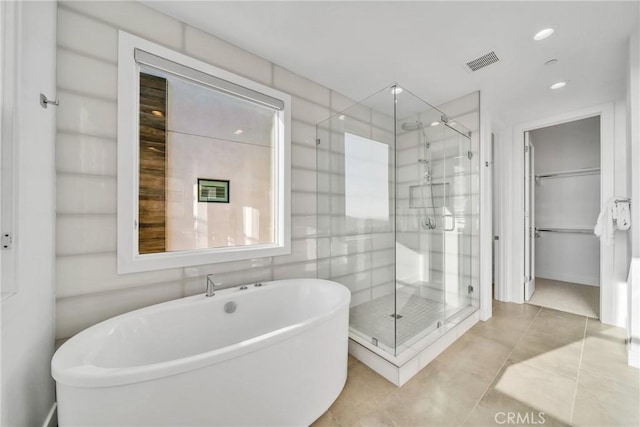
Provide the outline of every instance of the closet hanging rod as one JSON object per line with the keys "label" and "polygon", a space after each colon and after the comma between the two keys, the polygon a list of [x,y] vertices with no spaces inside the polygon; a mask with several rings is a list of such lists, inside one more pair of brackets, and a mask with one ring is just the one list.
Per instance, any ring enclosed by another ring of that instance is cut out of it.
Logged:
{"label": "closet hanging rod", "polygon": [[540,227],[535,228],[535,232],[549,232],[566,233],[589,234],[594,234],[593,228],[572,228]]}
{"label": "closet hanging rod", "polygon": [[535,175],[535,179],[544,179],[549,178],[570,176],[587,175],[595,174],[600,173],[600,168],[587,168],[583,169],[580,169],[564,171],[547,173],[539,174]]}

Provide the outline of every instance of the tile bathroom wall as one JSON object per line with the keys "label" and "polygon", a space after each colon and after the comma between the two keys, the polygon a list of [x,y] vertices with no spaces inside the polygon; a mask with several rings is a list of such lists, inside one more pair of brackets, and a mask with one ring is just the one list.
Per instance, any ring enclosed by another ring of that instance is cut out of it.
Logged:
{"label": "tile bathroom wall", "polygon": [[[202,292],[205,274],[214,273],[217,281],[227,284],[297,277],[335,277],[354,291],[353,303],[364,301],[393,291],[395,239],[391,229],[383,225],[367,224],[366,239],[355,238],[349,227],[359,227],[354,223],[339,223],[334,214],[344,208],[341,198],[322,193],[316,198],[316,123],[354,104],[350,99],[224,41],[136,2],[58,2],[58,89],[61,106],[58,113],[56,156],[57,180],[57,320],[57,339],[68,338],[83,329],[104,319],[136,308]],[[174,49],[235,73],[289,93],[292,97],[292,255],[201,266],[194,277],[183,269],[119,275],[116,269],[116,213],[117,147],[116,134],[118,29],[120,29]],[[441,105],[445,111],[476,134],[479,124],[478,93]],[[473,163],[471,213],[473,230],[469,250],[472,282],[478,283],[478,163],[475,157]],[[370,137],[384,141],[389,133],[389,119],[367,108],[351,108],[350,113],[361,127],[370,127]],[[407,150],[398,152],[398,162],[402,163],[402,156],[415,156]],[[330,177],[335,189],[341,185],[338,174]],[[472,151],[478,153],[477,136],[472,142]]]}
{"label": "tile bathroom wall", "polygon": [[[204,275],[215,272],[217,281],[227,284],[288,278],[317,276],[316,177],[315,124],[352,104],[348,98],[215,37],[136,2],[58,2],[58,44],[57,86],[61,105],[58,112],[56,146],[57,198],[56,284],[57,304],[56,337],[63,340],[89,326],[112,316],[145,306],[204,291]],[[118,276],[116,268],[116,191],[117,169],[116,159],[117,57],[119,28],[290,94],[292,99],[292,255],[234,262],[198,267],[196,277],[188,277],[183,268]]]}

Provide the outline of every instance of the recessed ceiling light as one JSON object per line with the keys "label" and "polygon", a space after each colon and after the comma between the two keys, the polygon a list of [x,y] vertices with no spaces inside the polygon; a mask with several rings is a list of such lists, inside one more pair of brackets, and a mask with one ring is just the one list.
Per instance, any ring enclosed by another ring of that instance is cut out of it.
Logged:
{"label": "recessed ceiling light", "polygon": [[535,34],[533,38],[535,41],[539,41],[545,39],[549,37],[554,33],[554,29],[552,28],[547,28],[542,30]]}
{"label": "recessed ceiling light", "polygon": [[429,126],[433,127],[437,126],[441,123],[439,121],[435,121],[429,124],[431,125]]}
{"label": "recessed ceiling light", "polygon": [[152,110],[151,113],[153,115],[158,117],[162,117],[163,115],[164,114],[160,111],[156,110]]}
{"label": "recessed ceiling light", "polygon": [[391,93],[395,95],[399,94],[403,92],[403,90],[402,88],[397,86],[393,86],[391,90]]}
{"label": "recessed ceiling light", "polygon": [[242,129],[238,129],[232,133],[236,134],[234,135],[239,135],[243,133],[243,130]]}
{"label": "recessed ceiling light", "polygon": [[546,61],[544,65],[553,65],[557,63],[558,61],[558,59],[551,59],[547,61]]}
{"label": "recessed ceiling light", "polygon": [[340,120],[345,120],[345,116],[343,115],[341,115],[337,118]]}
{"label": "recessed ceiling light", "polygon": [[550,88],[551,89],[553,90],[562,88],[566,86],[567,82],[563,81],[562,81],[551,85]]}

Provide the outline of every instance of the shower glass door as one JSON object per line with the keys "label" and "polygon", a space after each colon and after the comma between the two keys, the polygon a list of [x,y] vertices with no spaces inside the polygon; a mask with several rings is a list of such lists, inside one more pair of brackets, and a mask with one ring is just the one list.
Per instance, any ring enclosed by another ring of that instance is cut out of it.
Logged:
{"label": "shower glass door", "polygon": [[396,217],[396,355],[410,348],[446,323],[470,304],[468,285],[470,281],[470,214],[469,210],[470,178],[470,140],[468,131],[439,111],[409,92],[404,92],[398,99],[397,107]]}

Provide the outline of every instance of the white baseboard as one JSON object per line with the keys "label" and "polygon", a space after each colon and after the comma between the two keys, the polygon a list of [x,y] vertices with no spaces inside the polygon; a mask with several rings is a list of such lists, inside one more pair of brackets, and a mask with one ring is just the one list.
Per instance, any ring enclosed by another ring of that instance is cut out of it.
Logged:
{"label": "white baseboard", "polygon": [[536,270],[535,277],[544,279],[561,281],[566,282],[598,287],[600,286],[599,280],[600,281],[599,277],[583,276],[575,274],[560,273],[556,272],[540,271]]}
{"label": "white baseboard", "polygon": [[480,318],[478,318],[482,321],[485,321],[489,320],[492,316],[492,307],[485,307],[480,310]]}
{"label": "white baseboard", "polygon": [[631,262],[627,283],[627,294],[628,298],[627,315],[627,325],[626,323],[627,336],[628,364],[633,367],[640,368],[640,257],[634,257]]}
{"label": "white baseboard", "polygon": [[633,367],[640,368],[640,341],[632,339],[628,339],[627,347],[628,353],[628,364]]}
{"label": "white baseboard", "polygon": [[58,403],[54,402],[42,425],[42,427],[56,427],[58,426],[57,417],[57,404]]}

